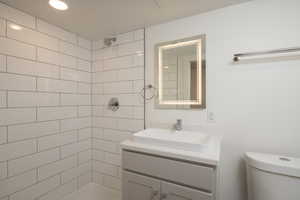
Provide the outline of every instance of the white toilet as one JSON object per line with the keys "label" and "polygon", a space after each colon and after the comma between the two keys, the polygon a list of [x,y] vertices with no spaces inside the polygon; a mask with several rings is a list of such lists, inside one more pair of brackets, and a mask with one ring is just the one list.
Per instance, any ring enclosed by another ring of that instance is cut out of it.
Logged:
{"label": "white toilet", "polygon": [[267,154],[255,153],[246,153],[247,172],[248,194],[248,200],[300,200],[300,159],[288,157]]}

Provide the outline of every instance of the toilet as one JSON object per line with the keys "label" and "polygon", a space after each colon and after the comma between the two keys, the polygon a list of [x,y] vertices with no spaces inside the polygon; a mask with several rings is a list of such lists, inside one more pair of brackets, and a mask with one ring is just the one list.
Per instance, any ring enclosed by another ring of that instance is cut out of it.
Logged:
{"label": "toilet", "polygon": [[248,152],[250,153],[246,153],[247,174],[248,194],[248,200],[300,200],[300,159],[282,156],[268,154],[256,153]]}

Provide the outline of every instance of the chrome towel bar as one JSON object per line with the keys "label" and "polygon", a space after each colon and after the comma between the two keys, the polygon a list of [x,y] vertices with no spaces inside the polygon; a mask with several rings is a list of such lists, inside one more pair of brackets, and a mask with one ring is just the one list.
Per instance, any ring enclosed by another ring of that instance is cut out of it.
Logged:
{"label": "chrome towel bar", "polygon": [[260,55],[275,54],[285,53],[296,52],[300,51],[300,47],[294,47],[292,48],[287,48],[272,50],[263,51],[251,52],[244,53],[234,54],[233,61],[236,62],[240,61],[240,59],[241,57],[256,56]]}

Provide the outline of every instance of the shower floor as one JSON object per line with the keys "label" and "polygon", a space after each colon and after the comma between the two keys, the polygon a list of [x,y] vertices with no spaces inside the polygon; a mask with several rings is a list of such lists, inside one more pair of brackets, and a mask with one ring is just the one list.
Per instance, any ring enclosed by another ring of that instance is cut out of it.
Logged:
{"label": "shower floor", "polygon": [[121,200],[121,196],[120,193],[114,190],[100,186],[100,185],[93,183],[89,183],[89,184],[83,187],[79,190],[73,193],[72,193],[61,200]]}

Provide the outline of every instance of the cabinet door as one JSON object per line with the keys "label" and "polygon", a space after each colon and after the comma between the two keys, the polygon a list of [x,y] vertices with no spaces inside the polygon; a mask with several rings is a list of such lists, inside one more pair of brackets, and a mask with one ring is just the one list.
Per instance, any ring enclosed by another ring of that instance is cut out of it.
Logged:
{"label": "cabinet door", "polygon": [[186,187],[181,186],[165,182],[161,182],[161,200],[212,200],[212,196],[211,193],[202,192],[198,190],[193,189]]}
{"label": "cabinet door", "polygon": [[157,180],[152,178],[147,177],[133,173],[123,171],[123,190],[122,194],[123,196],[122,200],[159,200],[160,194],[160,181]]}

